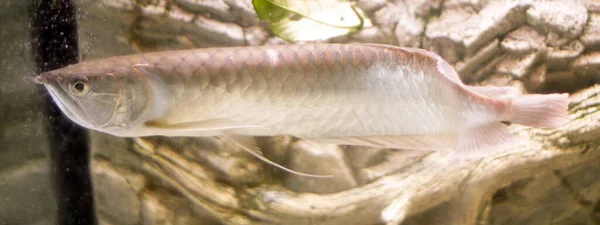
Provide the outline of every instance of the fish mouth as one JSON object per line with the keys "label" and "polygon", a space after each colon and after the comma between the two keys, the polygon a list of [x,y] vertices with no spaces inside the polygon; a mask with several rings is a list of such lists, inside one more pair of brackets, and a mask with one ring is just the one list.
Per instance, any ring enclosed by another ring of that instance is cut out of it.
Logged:
{"label": "fish mouth", "polygon": [[25,79],[23,80],[37,84],[45,84],[48,82],[40,76],[27,76],[23,78]]}
{"label": "fish mouth", "polygon": [[60,80],[60,77],[50,72],[44,72],[36,76],[28,76],[24,77],[24,80],[37,84],[41,84],[46,85],[50,84],[52,80]]}

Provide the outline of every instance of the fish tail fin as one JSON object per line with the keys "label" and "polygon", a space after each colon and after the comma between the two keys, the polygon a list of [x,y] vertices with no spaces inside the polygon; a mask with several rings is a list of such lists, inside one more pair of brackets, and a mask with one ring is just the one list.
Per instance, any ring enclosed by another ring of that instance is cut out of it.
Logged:
{"label": "fish tail fin", "polygon": [[[568,114],[568,105],[569,103],[568,94],[533,94],[510,98],[511,103],[509,106],[506,120],[519,124],[535,127],[554,128],[562,126],[569,121]],[[457,157],[462,158],[468,158],[485,156],[502,150],[506,150],[517,145],[521,144],[524,140],[511,134],[506,126],[500,122],[490,122],[482,125],[466,128],[459,134],[457,149]]]}
{"label": "fish tail fin", "polygon": [[457,157],[462,159],[469,158],[481,157],[493,154],[499,151],[508,149],[522,143],[521,139],[511,134],[506,126],[500,122],[491,122],[486,124],[473,127],[467,128],[460,133],[456,151]]}
{"label": "fish tail fin", "polygon": [[532,94],[518,97],[511,99],[512,104],[510,105],[508,117],[508,121],[527,126],[545,128],[556,128],[563,125],[569,121],[568,114],[568,105],[569,103],[568,94]]}

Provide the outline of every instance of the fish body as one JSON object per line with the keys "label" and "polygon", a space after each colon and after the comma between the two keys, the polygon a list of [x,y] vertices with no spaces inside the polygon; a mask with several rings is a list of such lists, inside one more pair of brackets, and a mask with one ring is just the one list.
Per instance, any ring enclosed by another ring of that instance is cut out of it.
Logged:
{"label": "fish body", "polygon": [[508,121],[536,127],[558,127],[566,122],[567,94],[513,96],[508,88],[487,88],[473,87],[463,84],[451,66],[439,56],[425,50],[372,44],[311,44],[306,45],[214,48],[151,53],[107,58],[85,62],[42,74],[35,78],[37,82],[44,83],[62,111],[74,121],[85,127],[119,136],[268,136],[284,134],[328,143],[398,148],[447,149],[470,153],[508,143],[511,136],[500,121]]}

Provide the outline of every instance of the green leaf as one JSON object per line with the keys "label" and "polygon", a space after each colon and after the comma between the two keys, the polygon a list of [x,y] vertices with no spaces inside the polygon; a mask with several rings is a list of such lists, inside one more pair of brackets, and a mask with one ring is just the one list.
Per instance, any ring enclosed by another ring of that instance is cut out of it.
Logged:
{"label": "green leaf", "polygon": [[288,10],[284,9],[277,5],[271,3],[270,1],[266,0],[254,0],[253,5],[257,14],[261,20],[263,20],[271,22],[278,22],[284,19],[294,15],[294,13]]}
{"label": "green leaf", "polygon": [[289,41],[304,41],[321,40],[358,31],[364,27],[372,26],[371,21],[364,17],[365,13],[353,5],[349,2],[337,0],[254,0],[253,4],[257,13],[261,19],[270,22],[270,27],[273,32],[280,37]]}

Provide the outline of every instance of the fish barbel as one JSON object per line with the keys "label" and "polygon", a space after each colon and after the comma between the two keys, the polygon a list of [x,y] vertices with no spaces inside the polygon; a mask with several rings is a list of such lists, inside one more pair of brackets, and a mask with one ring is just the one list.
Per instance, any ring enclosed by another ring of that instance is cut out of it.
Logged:
{"label": "fish barbel", "polygon": [[502,121],[537,127],[555,128],[567,122],[568,94],[526,95],[520,96],[510,87],[485,88],[469,86],[462,83],[454,69],[438,55],[421,49],[372,44],[308,44],[304,45],[212,48],[151,53],[114,57],[84,62],[41,74],[32,79],[46,86],[56,103],[71,120],[87,128],[123,137],[153,136],[270,136],[283,134],[320,142],[344,145],[358,145],[405,149],[452,150],[464,156],[488,152],[496,147],[511,143],[513,138]]}

